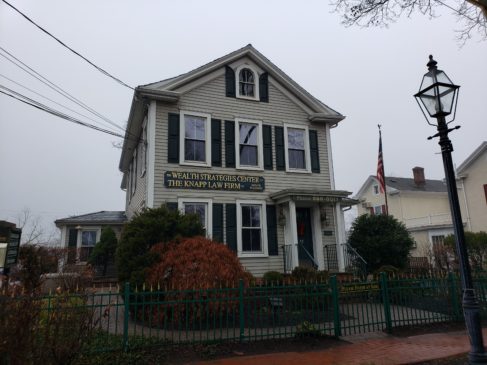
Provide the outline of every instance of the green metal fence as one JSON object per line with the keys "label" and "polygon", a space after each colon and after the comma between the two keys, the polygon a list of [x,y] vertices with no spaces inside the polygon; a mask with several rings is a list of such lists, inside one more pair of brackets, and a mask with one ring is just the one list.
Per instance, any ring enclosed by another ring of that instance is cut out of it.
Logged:
{"label": "green metal fence", "polygon": [[[460,280],[453,275],[433,278],[388,278],[384,273],[373,280],[358,282],[340,282],[333,276],[325,283],[301,283],[280,285],[276,284],[244,286],[243,282],[227,287],[184,291],[172,290],[154,290],[134,291],[127,283],[123,288],[91,293],[82,305],[91,311],[93,321],[97,328],[97,346],[100,351],[122,348],[126,349],[144,344],[163,342],[167,344],[220,342],[225,341],[251,341],[320,334],[335,336],[345,336],[383,330],[390,331],[399,326],[462,320]],[[487,298],[487,277],[477,277],[475,283],[483,311]],[[49,311],[55,310],[50,303],[55,300],[55,296],[48,296],[42,310]]]}

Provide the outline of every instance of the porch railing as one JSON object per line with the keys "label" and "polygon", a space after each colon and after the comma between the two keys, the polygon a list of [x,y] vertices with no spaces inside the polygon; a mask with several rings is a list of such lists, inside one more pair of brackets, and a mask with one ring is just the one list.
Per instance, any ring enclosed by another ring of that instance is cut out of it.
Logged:
{"label": "porch railing", "polygon": [[367,263],[363,257],[351,246],[347,243],[341,244],[342,250],[344,257],[344,261],[345,271],[354,274],[355,276],[359,276],[363,277],[367,275]]}

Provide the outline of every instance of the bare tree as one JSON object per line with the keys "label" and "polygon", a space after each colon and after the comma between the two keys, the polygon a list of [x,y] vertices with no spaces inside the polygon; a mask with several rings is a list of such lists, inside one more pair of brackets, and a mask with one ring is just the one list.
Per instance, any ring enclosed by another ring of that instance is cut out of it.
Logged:
{"label": "bare tree", "polygon": [[341,13],[343,18],[342,23],[348,26],[357,25],[365,27],[378,26],[387,26],[403,15],[410,16],[412,13],[417,11],[432,18],[436,16],[435,10],[439,7],[446,7],[453,11],[462,25],[457,31],[457,38],[462,44],[473,36],[473,34],[479,34],[482,40],[487,40],[487,0],[331,0],[336,12]]}
{"label": "bare tree", "polygon": [[56,229],[47,230],[41,216],[33,214],[31,210],[27,207],[24,207],[18,214],[16,218],[17,222],[17,227],[22,228],[22,234],[21,238],[22,244],[45,245],[56,245],[58,238],[56,235]]}

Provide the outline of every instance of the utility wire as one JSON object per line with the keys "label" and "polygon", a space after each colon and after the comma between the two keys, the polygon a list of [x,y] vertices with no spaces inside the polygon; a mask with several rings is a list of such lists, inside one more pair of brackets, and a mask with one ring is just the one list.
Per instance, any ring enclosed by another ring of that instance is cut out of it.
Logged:
{"label": "utility wire", "polygon": [[13,80],[2,74],[0,74],[0,76],[21,87],[43,98],[74,113],[78,115],[88,119],[96,123],[100,122],[96,120],[75,110],[70,108],[47,97],[23,85]]}
{"label": "utility wire", "polygon": [[[4,54],[0,53],[0,55],[18,67],[50,88],[73,102],[103,120],[121,130],[125,132],[125,129],[99,113],[81,101],[64,90],[59,86],[55,84],[16,57],[11,53],[6,50],[0,46],[0,50],[7,54],[9,57],[5,56]],[[11,57],[12,59],[8,58]]]}
{"label": "utility wire", "polygon": [[0,84],[0,88],[9,91],[7,92],[0,90],[0,93],[4,94],[24,103],[46,112],[59,117],[67,120],[73,123],[77,124],[114,136],[121,138],[124,138],[124,136],[115,132],[101,128],[97,126],[81,121],[78,119],[65,114],[49,107],[12,90]]}
{"label": "utility wire", "polygon": [[434,0],[437,2],[442,5],[443,5],[453,11],[462,16],[463,16],[471,21],[475,22],[477,21],[464,13],[457,9],[456,9],[440,0]]}
{"label": "utility wire", "polygon": [[3,2],[17,12],[27,20],[43,32],[55,40],[63,46],[81,58],[99,71],[103,74],[111,78],[120,84],[134,91],[134,88],[125,83],[116,77],[112,75],[100,67],[96,65],[85,57],[67,45],[59,39],[39,25],[26,15],[11,4],[5,0],[2,0]]}

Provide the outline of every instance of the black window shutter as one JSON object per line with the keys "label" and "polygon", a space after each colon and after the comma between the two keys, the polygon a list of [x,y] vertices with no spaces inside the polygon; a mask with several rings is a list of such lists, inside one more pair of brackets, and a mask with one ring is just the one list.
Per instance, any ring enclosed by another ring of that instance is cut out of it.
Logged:
{"label": "black window shutter", "polygon": [[235,167],[235,121],[225,121],[225,153],[226,167]]}
{"label": "black window shutter", "polygon": [[76,258],[77,238],[78,234],[78,230],[76,229],[69,229],[68,238],[68,256],[67,260],[70,264],[75,262]]}
{"label": "black window shutter", "polygon": [[263,102],[269,102],[268,85],[268,74],[267,72],[260,75],[259,80],[259,91],[260,101]]}
{"label": "black window shutter", "polygon": [[237,253],[237,233],[236,210],[236,204],[225,204],[226,214],[226,241],[228,248]]}
{"label": "black window shutter", "polygon": [[315,173],[319,173],[320,171],[319,153],[317,131],[315,130],[309,130],[310,155],[311,163],[311,171]]}
{"label": "black window shutter", "polygon": [[267,225],[267,232],[268,248],[268,252],[270,256],[277,256],[278,254],[277,226],[276,221],[276,205],[266,205]]}
{"label": "black window shutter", "polygon": [[284,135],[284,128],[282,127],[277,127],[276,125],[275,130],[275,137],[276,159],[276,169],[279,170],[285,170],[285,156]]}
{"label": "black window shutter", "polygon": [[268,170],[272,170],[273,168],[272,151],[272,127],[268,125],[263,125],[263,141],[264,163],[264,169]]}
{"label": "black window shutter", "polygon": [[68,246],[70,248],[77,247],[77,242],[78,230],[76,229],[69,229]]}
{"label": "black window shutter", "polygon": [[178,208],[178,203],[176,202],[166,202],[165,204],[168,210],[171,211],[176,211]]}
{"label": "black window shutter", "polygon": [[236,97],[236,90],[235,81],[236,83],[235,76],[235,72],[231,67],[227,66],[225,68],[226,92],[226,96],[229,97]]}
{"label": "black window shutter", "polygon": [[179,139],[180,123],[180,119],[179,114],[169,113],[168,118],[168,163],[179,163]]}
{"label": "black window shutter", "polygon": [[219,242],[223,242],[223,204],[213,204],[212,221],[212,239],[215,241]]}
{"label": "black window shutter", "polygon": [[212,166],[221,166],[221,120],[215,119],[211,119],[211,148]]}

